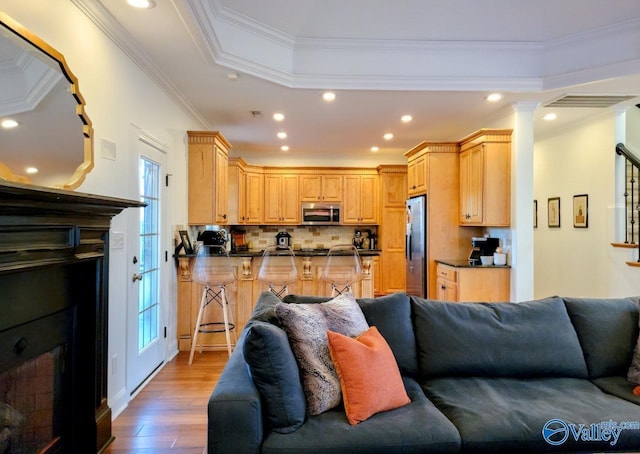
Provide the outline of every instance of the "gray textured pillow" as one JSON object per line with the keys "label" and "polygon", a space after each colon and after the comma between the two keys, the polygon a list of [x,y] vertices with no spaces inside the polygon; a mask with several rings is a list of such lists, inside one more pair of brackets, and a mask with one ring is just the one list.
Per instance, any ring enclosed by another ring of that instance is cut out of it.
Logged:
{"label": "gray textured pillow", "polygon": [[355,337],[369,328],[363,313],[353,297],[349,295],[341,295],[325,303],[307,304],[293,304],[281,303],[277,304],[275,310],[281,326],[286,332],[300,371],[309,415],[317,415],[338,405],[341,401],[341,388],[339,379],[329,352],[327,332],[329,330],[348,336]]}
{"label": "gray textured pillow", "polygon": [[[640,337],[639,335],[633,354],[631,364],[627,373],[627,380],[637,385],[640,385]],[[640,325],[640,319],[639,322]]]}

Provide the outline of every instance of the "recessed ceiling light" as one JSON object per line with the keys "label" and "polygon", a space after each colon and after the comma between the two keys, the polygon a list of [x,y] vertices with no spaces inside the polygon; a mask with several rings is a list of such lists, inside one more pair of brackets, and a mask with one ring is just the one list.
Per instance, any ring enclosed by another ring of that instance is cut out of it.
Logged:
{"label": "recessed ceiling light", "polygon": [[285,118],[284,114],[280,113],[274,113],[273,118],[276,121],[283,121]]}
{"label": "recessed ceiling light", "polygon": [[486,97],[487,101],[492,102],[496,102],[502,99],[502,95],[499,93],[492,93]]}
{"label": "recessed ceiling light", "polygon": [[404,115],[401,117],[401,121],[405,123],[411,122],[413,118],[411,115]]}
{"label": "recessed ceiling light", "polygon": [[324,92],[322,96],[325,101],[330,102],[334,101],[336,97],[335,93],[331,92]]}
{"label": "recessed ceiling light", "polygon": [[369,149],[373,152],[377,152],[379,151],[379,147],[375,146],[374,146]]}
{"label": "recessed ceiling light", "polygon": [[228,79],[233,80],[237,80],[239,77],[240,76],[236,73],[228,73],[227,76]]}
{"label": "recessed ceiling light", "polygon": [[393,139],[394,135],[391,133],[387,133],[383,135],[383,137],[385,140],[389,140]]}
{"label": "recessed ceiling light", "polygon": [[557,117],[558,116],[554,113],[549,113],[543,116],[543,118],[544,120],[549,121],[555,120]]}
{"label": "recessed ceiling light", "polygon": [[12,119],[4,119],[0,124],[3,127],[1,128],[9,129],[14,128],[18,126],[18,122]]}
{"label": "recessed ceiling light", "polygon": [[127,2],[130,6],[141,9],[150,9],[156,6],[155,1],[153,0],[127,0]]}
{"label": "recessed ceiling light", "polygon": [[280,149],[285,152],[289,151],[289,146],[286,145],[282,145]]}
{"label": "recessed ceiling light", "polygon": [[287,133],[285,132],[278,132],[277,135],[278,138],[283,139],[287,138]]}
{"label": "recessed ceiling light", "polygon": [[25,170],[27,174],[35,174],[39,172],[38,168],[34,167],[27,167]]}

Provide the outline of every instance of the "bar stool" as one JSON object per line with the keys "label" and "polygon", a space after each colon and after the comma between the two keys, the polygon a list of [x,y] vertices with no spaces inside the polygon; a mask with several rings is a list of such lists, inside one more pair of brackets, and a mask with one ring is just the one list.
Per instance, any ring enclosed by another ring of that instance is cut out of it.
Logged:
{"label": "bar stool", "polygon": [[291,247],[277,246],[268,246],[263,252],[261,265],[259,269],[257,279],[268,284],[269,290],[281,299],[288,294],[288,286],[297,282],[298,273],[295,263],[295,255]]}
{"label": "bar stool", "polygon": [[[196,256],[193,274],[194,280],[204,286],[190,351],[189,366],[192,363],[199,333],[225,333],[227,348],[230,357],[232,352],[231,332],[233,332],[234,341],[233,346],[237,341],[233,311],[226,296],[226,286],[237,280],[235,269],[232,265],[229,255],[223,246],[202,246]],[[209,304],[215,302],[221,307],[223,320],[206,322],[207,310]],[[198,352],[202,353],[202,347],[200,343]]]}
{"label": "bar stool", "polygon": [[359,254],[357,248],[352,245],[337,245],[330,248],[327,257],[325,265],[321,274],[320,279],[331,284],[331,292],[329,296],[334,297],[345,293],[352,294],[352,284],[359,282],[362,278],[362,268]]}

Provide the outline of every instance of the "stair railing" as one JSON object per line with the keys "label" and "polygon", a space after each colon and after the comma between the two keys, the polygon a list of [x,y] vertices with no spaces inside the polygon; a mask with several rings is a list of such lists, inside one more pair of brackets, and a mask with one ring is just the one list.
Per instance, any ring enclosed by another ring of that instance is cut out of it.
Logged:
{"label": "stair railing", "polygon": [[[637,245],[636,238],[640,239],[640,160],[628,149],[621,143],[616,144],[616,153],[625,158],[625,190],[624,194],[625,202],[625,244]],[[640,250],[639,248],[638,262],[640,263]]]}

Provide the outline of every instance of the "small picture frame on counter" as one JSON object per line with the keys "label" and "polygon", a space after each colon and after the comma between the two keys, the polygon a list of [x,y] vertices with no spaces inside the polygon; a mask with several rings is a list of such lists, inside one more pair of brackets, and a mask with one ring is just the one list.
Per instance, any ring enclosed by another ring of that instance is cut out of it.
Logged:
{"label": "small picture frame on counter", "polygon": [[194,250],[188,234],[188,230],[179,230],[179,234],[181,242],[181,244],[185,253],[185,254],[189,255],[194,253]]}
{"label": "small picture frame on counter", "polygon": [[573,200],[573,212],[574,228],[588,228],[588,194],[582,194],[580,195],[574,195]]}
{"label": "small picture frame on counter", "polygon": [[560,197],[554,197],[548,199],[548,228],[560,228]]}

